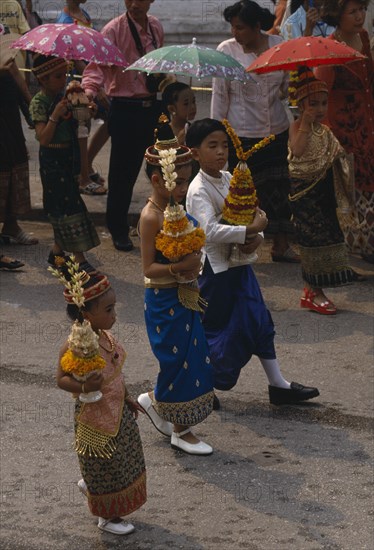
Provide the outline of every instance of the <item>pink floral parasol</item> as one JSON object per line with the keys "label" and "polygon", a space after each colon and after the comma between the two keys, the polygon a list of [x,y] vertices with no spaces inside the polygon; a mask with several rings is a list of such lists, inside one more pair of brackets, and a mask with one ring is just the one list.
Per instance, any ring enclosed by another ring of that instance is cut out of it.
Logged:
{"label": "pink floral parasol", "polygon": [[115,65],[125,67],[129,65],[121,52],[112,42],[94,29],[74,24],[46,24],[36,27],[25,34],[11,45],[11,48],[16,49],[27,50],[49,56],[54,56],[70,60],[83,60],[89,62],[93,62],[102,65]]}

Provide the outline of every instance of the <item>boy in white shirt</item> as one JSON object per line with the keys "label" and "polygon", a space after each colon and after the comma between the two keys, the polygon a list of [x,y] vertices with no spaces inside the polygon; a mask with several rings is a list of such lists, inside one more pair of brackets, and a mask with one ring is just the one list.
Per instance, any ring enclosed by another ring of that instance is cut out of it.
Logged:
{"label": "boy in white shirt", "polygon": [[253,253],[263,239],[258,233],[267,227],[266,213],[258,209],[253,222],[250,226],[232,226],[221,223],[223,203],[229,189],[231,174],[223,170],[228,159],[228,138],[225,128],[221,122],[208,118],[193,122],[186,135],[186,144],[192,149],[194,157],[200,164],[200,171],[191,183],[188,191],[186,204],[188,213],[196,219],[206,234],[206,240],[203,272],[199,280],[200,294],[209,303],[203,318],[204,327],[209,346],[214,375],[214,387],[221,390],[228,390],[236,385],[241,369],[248,363],[252,355],[258,356],[268,378],[270,402],[275,405],[290,404],[310,399],[319,395],[318,389],[285,380],[281,373],[274,346],[274,326],[270,313],[266,307],[255,275],[250,265],[230,267],[229,258],[232,244],[238,244],[244,253]]}

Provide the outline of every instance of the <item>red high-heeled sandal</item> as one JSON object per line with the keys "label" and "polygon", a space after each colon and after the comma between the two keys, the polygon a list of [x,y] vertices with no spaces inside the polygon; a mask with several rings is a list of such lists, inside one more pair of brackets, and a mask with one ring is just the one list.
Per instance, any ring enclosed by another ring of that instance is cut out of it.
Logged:
{"label": "red high-heeled sandal", "polygon": [[304,288],[304,296],[302,296],[300,302],[300,306],[323,315],[333,315],[337,313],[337,309],[333,303],[328,299],[327,299],[320,304],[315,303],[314,298],[318,295],[314,291]]}
{"label": "red high-heeled sandal", "polygon": [[309,307],[308,306],[309,298],[309,289],[305,287],[303,291],[304,293],[300,300],[300,307],[305,308]]}

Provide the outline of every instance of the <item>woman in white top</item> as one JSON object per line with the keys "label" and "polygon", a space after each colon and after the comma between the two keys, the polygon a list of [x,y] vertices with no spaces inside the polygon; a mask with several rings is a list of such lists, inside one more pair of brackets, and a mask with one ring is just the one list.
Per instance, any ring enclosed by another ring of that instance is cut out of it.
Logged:
{"label": "woman in white top", "polygon": [[[213,92],[211,110],[211,117],[220,120],[226,117],[241,139],[245,150],[251,147],[265,136],[275,134],[276,138],[271,144],[257,152],[248,162],[258,194],[261,208],[266,212],[269,222],[267,232],[273,239],[272,257],[274,261],[298,262],[300,257],[289,247],[287,235],[292,232],[291,215],[288,202],[289,180],[287,157],[287,149],[289,120],[281,98],[287,94],[288,86],[288,73],[281,71],[260,75],[253,75],[253,80],[245,83],[220,79],[213,79]],[[224,18],[230,23],[234,37],[221,43],[217,49],[230,55],[247,67],[263,52],[282,41],[279,36],[271,36],[264,32],[272,27],[274,16],[268,9],[262,8],[255,2],[248,0],[242,0],[223,10]],[[238,160],[232,147],[229,158],[229,169],[232,170]]]}

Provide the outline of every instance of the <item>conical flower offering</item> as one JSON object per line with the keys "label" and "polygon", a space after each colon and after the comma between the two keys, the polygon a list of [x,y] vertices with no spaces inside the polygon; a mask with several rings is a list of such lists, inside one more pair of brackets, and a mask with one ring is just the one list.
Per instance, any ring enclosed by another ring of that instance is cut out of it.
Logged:
{"label": "conical flower offering", "polygon": [[233,171],[233,175],[230,184],[229,192],[225,199],[222,213],[223,221],[231,225],[249,225],[253,222],[258,204],[257,196],[251,173],[246,162],[251,155],[255,152],[269,144],[275,137],[274,135],[265,138],[251,148],[246,152],[244,152],[239,138],[227,120],[222,121],[233,143],[239,162]]}
{"label": "conical flower offering", "polygon": [[[73,376],[76,380],[85,381],[93,373],[104,368],[106,363],[104,359],[100,356],[99,347],[99,335],[96,334],[88,320],[79,321],[77,319],[72,326],[71,332],[68,338],[68,348],[61,358],[60,364],[63,371]],[[91,277],[84,271],[79,271],[79,264],[75,262],[75,257],[71,255],[71,259],[63,266],[59,269],[49,267],[48,270],[65,286],[64,295],[67,302],[75,304],[80,309],[85,306],[84,286]],[[97,401],[102,397],[102,393],[99,391],[80,394],[79,399],[85,402]]]}
{"label": "conical flower offering", "polygon": [[225,221],[232,225],[250,225],[253,221],[258,203],[256,191],[253,182],[250,170],[245,162],[240,161],[233,171],[233,175],[230,183],[229,192],[225,199],[222,214]]}
{"label": "conical flower offering", "polygon": [[161,167],[166,189],[170,192],[170,200],[164,212],[164,220],[162,229],[156,237],[155,246],[165,257],[171,261],[177,261],[186,255],[201,249],[205,242],[205,234],[203,230],[194,226],[193,222],[189,219],[183,206],[175,203],[171,194],[176,185],[177,174],[175,171],[175,166],[183,157],[186,153],[178,154],[178,150],[182,150],[177,141],[167,120],[160,119],[160,122],[164,122],[158,132],[158,138],[155,144],[155,149],[157,149],[160,158],[159,163]]}
{"label": "conical flower offering", "polygon": [[61,358],[61,367],[64,372],[73,374],[78,379],[85,380],[91,372],[105,367],[105,360],[100,356],[99,349],[99,335],[94,332],[89,321],[85,320],[82,323],[75,321],[68,339],[69,348]]}

